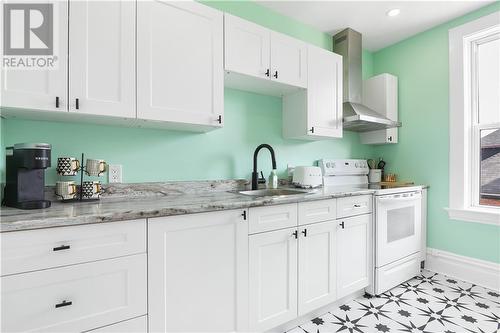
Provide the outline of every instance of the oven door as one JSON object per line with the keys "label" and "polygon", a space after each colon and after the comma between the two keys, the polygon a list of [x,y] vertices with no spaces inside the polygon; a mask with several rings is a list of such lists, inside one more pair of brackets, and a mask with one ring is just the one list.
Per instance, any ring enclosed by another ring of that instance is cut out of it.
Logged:
{"label": "oven door", "polygon": [[410,192],[379,196],[376,196],[376,266],[380,267],[388,264],[417,252],[420,250],[421,232],[421,191]]}

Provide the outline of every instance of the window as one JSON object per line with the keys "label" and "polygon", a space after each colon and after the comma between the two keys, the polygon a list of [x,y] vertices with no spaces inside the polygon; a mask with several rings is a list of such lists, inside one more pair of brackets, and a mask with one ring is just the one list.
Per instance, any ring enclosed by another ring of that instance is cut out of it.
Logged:
{"label": "window", "polygon": [[450,50],[450,190],[450,205],[448,209],[450,218],[471,221],[496,224],[500,226],[500,23],[500,12],[492,14],[450,30],[449,34]]}

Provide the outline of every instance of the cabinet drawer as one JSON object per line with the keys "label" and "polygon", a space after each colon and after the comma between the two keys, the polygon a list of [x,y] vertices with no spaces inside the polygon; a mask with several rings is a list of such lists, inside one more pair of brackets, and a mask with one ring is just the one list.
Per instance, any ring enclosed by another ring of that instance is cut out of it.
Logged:
{"label": "cabinet drawer", "polygon": [[303,225],[307,224],[332,220],[336,219],[336,199],[331,199],[327,200],[323,200],[307,202],[300,202],[298,205],[298,221],[299,225]]}
{"label": "cabinet drawer", "polygon": [[87,331],[85,332],[98,333],[147,333],[147,316],[143,316],[110,325],[93,330]]}
{"label": "cabinet drawer", "polygon": [[1,243],[1,274],[6,275],[92,261],[146,252],[146,227],[145,220],[128,221],[76,226],[14,232],[0,233]]}
{"label": "cabinet drawer", "polygon": [[357,215],[364,214],[372,212],[372,195],[360,195],[362,196],[357,196],[338,198],[337,201],[337,218],[340,218]]}
{"label": "cabinet drawer", "polygon": [[249,208],[249,234],[292,227],[297,226],[297,204],[294,203],[290,204]]}
{"label": "cabinet drawer", "polygon": [[2,277],[0,279],[2,287],[1,296],[1,331],[7,332],[28,331],[63,332],[79,332],[147,314],[146,253],[130,256],[46,270]]}

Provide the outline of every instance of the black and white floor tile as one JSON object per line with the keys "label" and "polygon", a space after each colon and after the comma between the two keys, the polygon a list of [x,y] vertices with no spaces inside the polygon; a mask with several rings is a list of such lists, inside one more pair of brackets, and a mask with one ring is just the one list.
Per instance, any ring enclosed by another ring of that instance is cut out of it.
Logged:
{"label": "black and white floor tile", "polygon": [[489,333],[500,332],[500,293],[495,291],[429,271],[423,270],[419,276],[394,288],[378,297],[365,296],[340,306],[336,309],[291,330],[287,333],[328,333],[332,332],[353,333],[403,332],[416,333]]}

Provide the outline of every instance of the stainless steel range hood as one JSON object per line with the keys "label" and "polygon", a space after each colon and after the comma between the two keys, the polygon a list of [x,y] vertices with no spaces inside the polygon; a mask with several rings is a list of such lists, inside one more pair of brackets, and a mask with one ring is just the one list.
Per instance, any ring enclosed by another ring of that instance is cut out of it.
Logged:
{"label": "stainless steel range hood", "polygon": [[343,56],[343,126],[344,130],[359,132],[364,132],[390,128],[400,127],[402,123],[391,120],[362,104],[362,37],[360,33],[354,30],[348,28],[336,34],[333,38],[335,52]]}

